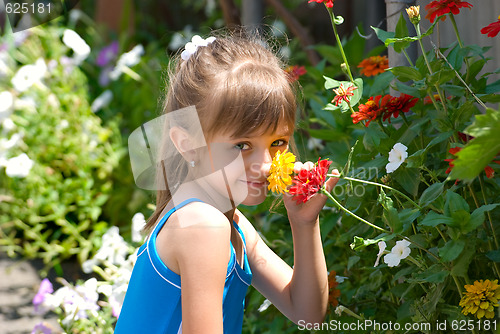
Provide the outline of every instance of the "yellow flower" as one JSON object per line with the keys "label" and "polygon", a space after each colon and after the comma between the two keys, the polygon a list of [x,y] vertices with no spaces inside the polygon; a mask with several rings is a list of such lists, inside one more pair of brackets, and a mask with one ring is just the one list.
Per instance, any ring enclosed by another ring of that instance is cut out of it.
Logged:
{"label": "yellow flower", "polygon": [[285,151],[282,153],[278,151],[272,161],[269,173],[268,181],[269,181],[268,189],[276,193],[288,192],[287,186],[292,184],[292,179],[290,175],[293,173],[295,157],[291,152],[287,152]]}
{"label": "yellow flower", "polygon": [[420,21],[420,15],[419,10],[420,6],[410,6],[410,7],[406,9],[406,11],[409,17],[410,21],[414,24],[418,24]]}
{"label": "yellow flower", "polygon": [[459,305],[463,307],[462,312],[464,315],[473,314],[479,319],[485,316],[487,318],[493,318],[495,314],[494,308],[499,306],[498,302],[500,298],[500,286],[497,284],[498,280],[491,281],[487,279],[483,283],[483,280],[475,281],[473,285],[464,285],[467,291],[460,301]]}

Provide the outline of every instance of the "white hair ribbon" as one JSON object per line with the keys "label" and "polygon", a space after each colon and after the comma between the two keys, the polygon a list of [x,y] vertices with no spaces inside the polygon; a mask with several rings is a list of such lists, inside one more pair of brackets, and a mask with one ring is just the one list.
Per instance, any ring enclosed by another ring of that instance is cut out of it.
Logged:
{"label": "white hair ribbon", "polygon": [[194,37],[193,35],[191,42],[189,42],[185,45],[185,49],[181,54],[181,58],[186,61],[187,60],[197,51],[198,47],[202,46],[206,46],[213,42],[216,38],[212,36],[205,39],[201,38],[199,35],[195,35]]}

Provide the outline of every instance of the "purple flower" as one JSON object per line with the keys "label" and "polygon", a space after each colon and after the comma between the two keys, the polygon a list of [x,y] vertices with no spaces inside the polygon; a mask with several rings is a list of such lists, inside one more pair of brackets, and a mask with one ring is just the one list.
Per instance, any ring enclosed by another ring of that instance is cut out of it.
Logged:
{"label": "purple flower", "polygon": [[36,324],[31,333],[32,334],[51,334],[52,332],[53,331],[42,322],[37,324]]}
{"label": "purple flower", "polygon": [[33,299],[33,303],[35,310],[37,314],[40,310],[41,312],[40,307],[44,301],[47,295],[52,293],[54,291],[51,282],[46,278],[45,277],[40,284],[39,290]]}
{"label": "purple flower", "polygon": [[97,57],[97,58],[96,62],[98,66],[103,67],[105,66],[118,55],[118,52],[119,46],[117,41],[113,41],[112,43],[107,46],[103,48],[102,48]]}

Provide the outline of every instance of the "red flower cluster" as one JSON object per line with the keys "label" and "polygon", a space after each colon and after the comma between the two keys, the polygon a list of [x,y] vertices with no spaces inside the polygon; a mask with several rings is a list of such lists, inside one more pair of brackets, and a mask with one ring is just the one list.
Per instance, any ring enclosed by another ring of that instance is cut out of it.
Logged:
{"label": "red flower cluster", "polygon": [[[425,17],[430,20],[431,23],[433,23],[436,17],[451,13],[455,15],[459,14],[461,8],[469,8],[474,7],[469,3],[464,1],[458,0],[438,0],[434,1],[425,6],[428,13]],[[442,17],[441,20],[445,21],[445,17]]]}
{"label": "red flower cluster", "polygon": [[370,97],[368,101],[364,104],[359,104],[359,111],[352,114],[351,115],[354,125],[361,121],[367,121],[364,126],[368,126],[370,122],[380,117],[382,117],[384,121],[388,119],[392,116],[396,119],[398,117],[400,112],[408,112],[418,101],[418,99],[406,94],[402,94],[398,97],[394,97],[390,95],[386,95],[383,97],[379,95],[375,97]]}
{"label": "red flower cluster", "polygon": [[286,68],[285,71],[288,75],[288,78],[290,82],[294,82],[298,80],[300,76],[301,76],[307,73],[307,72],[304,66],[293,65]]}
{"label": "red flower cluster", "polygon": [[[494,171],[492,167],[488,166],[487,165],[484,169],[487,178],[492,178],[494,175]],[[446,174],[450,173],[452,169],[454,166],[453,161],[456,159],[443,159],[449,163],[449,166],[446,171]],[[448,152],[453,155],[456,156],[457,153],[463,149],[460,147],[453,147],[455,148],[450,148]],[[500,161],[492,161],[498,164],[500,164]],[[457,180],[456,184],[459,181]]]}
{"label": "red flower cluster", "polygon": [[335,0],[309,0],[308,3],[314,2],[319,3],[325,3],[326,7],[331,8],[333,7],[333,4]]}
{"label": "red flower cluster", "polygon": [[289,192],[293,197],[294,200],[296,200],[297,204],[307,202],[313,195],[319,191],[325,182],[329,167],[332,162],[326,159],[322,160],[318,159],[316,166],[310,170],[303,169],[294,177],[293,181],[293,185],[290,187]]}
{"label": "red flower cluster", "polygon": [[500,31],[500,16],[499,16],[497,21],[492,23],[485,27],[481,29],[481,33],[483,34],[487,34],[488,37],[495,37]]}

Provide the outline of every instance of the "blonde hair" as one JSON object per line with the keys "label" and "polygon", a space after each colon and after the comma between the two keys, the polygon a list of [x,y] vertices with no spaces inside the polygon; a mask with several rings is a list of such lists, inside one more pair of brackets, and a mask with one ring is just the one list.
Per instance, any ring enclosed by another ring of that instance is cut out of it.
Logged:
{"label": "blonde hair", "polygon": [[[226,37],[219,37],[207,46],[201,47],[185,61],[176,57],[172,60],[168,77],[168,91],[162,108],[165,114],[195,105],[207,143],[214,134],[221,133],[240,137],[277,130],[278,126],[285,124],[291,134],[295,125],[296,101],[294,88],[279,58],[260,39],[244,37],[241,33]],[[188,167],[182,156],[178,155],[174,158],[162,160],[163,168],[158,168],[156,181],[165,180],[163,170],[176,170],[174,180],[168,179],[172,186],[157,187],[156,209],[147,222],[145,229],[151,229],[172,197],[171,191],[174,184],[182,182],[186,176]],[[169,136],[167,124],[162,134],[162,151],[167,150]]]}

